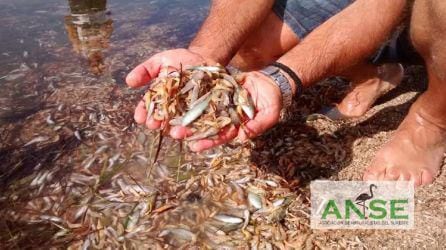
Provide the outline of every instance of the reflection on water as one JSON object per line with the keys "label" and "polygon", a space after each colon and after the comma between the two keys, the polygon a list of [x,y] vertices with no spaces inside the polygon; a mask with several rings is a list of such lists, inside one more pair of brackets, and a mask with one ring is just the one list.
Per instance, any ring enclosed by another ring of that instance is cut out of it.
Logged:
{"label": "reflection on water", "polygon": [[125,76],[133,67],[153,54],[168,48],[186,46],[193,36],[205,16],[209,4],[208,0],[134,0],[130,1],[122,0],[14,0],[16,1],[0,0],[0,125],[21,122],[48,106],[54,105],[48,103],[48,97],[64,91],[64,87],[72,85],[89,85],[102,86],[112,84],[121,89],[126,89],[124,81]]}
{"label": "reflection on water", "polygon": [[112,21],[106,10],[107,0],[69,0],[70,11],[71,13],[65,17],[65,27],[67,31],[70,42],[71,42],[76,53],[87,59],[90,71],[94,74],[99,74],[103,72],[104,68],[103,50],[109,47],[109,40],[113,30]]}

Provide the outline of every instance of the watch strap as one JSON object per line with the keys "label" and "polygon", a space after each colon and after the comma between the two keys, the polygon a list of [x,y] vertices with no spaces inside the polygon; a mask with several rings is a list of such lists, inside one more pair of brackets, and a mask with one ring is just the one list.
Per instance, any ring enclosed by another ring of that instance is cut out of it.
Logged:
{"label": "watch strap", "polygon": [[288,80],[288,79],[281,71],[278,67],[270,65],[259,71],[262,73],[273,79],[275,84],[279,87],[282,97],[283,108],[285,108],[289,107],[292,103],[292,92],[291,85]]}
{"label": "watch strap", "polygon": [[301,80],[296,73],[287,66],[279,62],[275,62],[271,65],[279,68],[288,74],[293,81],[294,81],[296,89],[296,96],[300,96],[302,93],[304,88]]}

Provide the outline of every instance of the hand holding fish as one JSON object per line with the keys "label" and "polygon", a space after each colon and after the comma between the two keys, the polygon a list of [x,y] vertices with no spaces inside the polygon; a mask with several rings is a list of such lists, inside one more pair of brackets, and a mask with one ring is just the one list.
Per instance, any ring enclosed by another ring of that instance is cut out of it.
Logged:
{"label": "hand holding fish", "polygon": [[246,89],[252,98],[256,110],[253,119],[250,119],[238,126],[231,126],[227,127],[220,132],[217,138],[213,139],[203,139],[189,143],[189,147],[194,151],[202,151],[230,141],[236,137],[243,141],[244,140],[255,137],[261,134],[278,123],[282,106],[281,94],[279,89],[270,78],[259,72],[254,72],[243,73],[241,80],[243,89]]}
{"label": "hand holding fish", "polygon": [[[181,65],[189,65],[214,64],[214,62],[210,59],[205,58],[199,54],[186,49],[175,49],[173,50],[169,50],[156,54],[144,62],[134,68],[127,76],[126,81],[129,87],[136,88],[148,85],[150,81],[158,77],[160,71],[163,66],[168,65],[174,70],[179,70]],[[158,129],[161,125],[161,121],[156,120],[151,117],[147,117],[147,111],[145,111],[143,101],[140,101],[135,110],[134,117],[135,121],[139,124],[145,124],[150,129]],[[184,129],[179,129],[170,131],[172,137],[177,138],[182,138],[186,136]]]}
{"label": "hand holding fish", "polygon": [[[174,138],[187,140],[191,149],[195,151],[201,151],[227,142],[233,139],[238,135],[242,141],[260,134],[278,122],[281,106],[280,91],[271,79],[258,72],[230,75],[225,68],[217,65],[213,66],[187,66],[183,69],[183,64],[179,64],[179,70],[171,66],[163,66],[170,60],[157,55],[133,70],[127,78],[129,85],[136,86],[146,80],[152,80],[151,86],[135,110],[135,120],[140,124],[145,123],[149,129],[157,129],[162,128],[163,133],[170,131],[170,135]],[[177,51],[173,54],[185,54],[188,62],[199,61],[204,59],[188,51]],[[153,78],[154,74],[159,77]]]}

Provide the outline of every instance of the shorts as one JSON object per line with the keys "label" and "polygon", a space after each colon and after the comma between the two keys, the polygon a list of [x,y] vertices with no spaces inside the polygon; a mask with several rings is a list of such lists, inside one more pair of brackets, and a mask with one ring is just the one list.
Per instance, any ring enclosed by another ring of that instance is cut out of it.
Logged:
{"label": "shorts", "polygon": [[[293,30],[299,39],[303,39],[308,34],[327,20],[350,5],[355,0],[276,0],[273,6],[273,10],[276,15]],[[394,63],[398,62],[407,65],[422,65],[423,61],[413,47],[410,41],[407,26],[405,27],[399,27],[393,34],[379,49],[369,60],[372,64]]]}
{"label": "shorts", "polygon": [[292,29],[299,39],[303,39],[306,35],[330,18],[345,8],[354,1],[352,0],[276,0],[273,6],[273,10],[278,17]]}

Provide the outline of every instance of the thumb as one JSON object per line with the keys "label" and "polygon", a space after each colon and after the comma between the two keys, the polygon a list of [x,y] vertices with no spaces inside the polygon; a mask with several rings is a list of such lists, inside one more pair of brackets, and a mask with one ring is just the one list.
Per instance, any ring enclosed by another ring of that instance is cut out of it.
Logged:
{"label": "thumb", "polygon": [[142,63],[136,67],[127,75],[126,79],[126,83],[131,87],[140,87],[146,85],[149,81],[158,76],[159,73],[162,66],[162,64],[161,59],[157,56],[155,55],[146,61]]}

